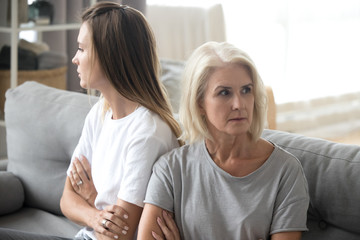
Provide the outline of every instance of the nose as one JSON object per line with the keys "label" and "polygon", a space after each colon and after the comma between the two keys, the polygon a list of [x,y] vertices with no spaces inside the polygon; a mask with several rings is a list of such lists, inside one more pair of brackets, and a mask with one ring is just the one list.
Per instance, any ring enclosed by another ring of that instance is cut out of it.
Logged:
{"label": "nose", "polygon": [[244,101],[240,94],[234,94],[232,107],[234,111],[235,110],[241,110],[239,109],[243,108],[244,104]]}
{"label": "nose", "polygon": [[79,62],[77,58],[77,54],[75,54],[75,55],[72,59],[72,63],[76,65],[79,65]]}

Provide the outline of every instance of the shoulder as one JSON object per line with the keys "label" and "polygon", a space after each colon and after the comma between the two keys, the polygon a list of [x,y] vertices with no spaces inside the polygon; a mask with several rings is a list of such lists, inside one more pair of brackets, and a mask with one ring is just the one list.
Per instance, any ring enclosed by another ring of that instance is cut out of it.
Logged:
{"label": "shoulder", "polygon": [[135,131],[140,132],[140,131],[149,133],[150,135],[157,134],[170,133],[171,131],[170,127],[168,125],[159,115],[144,107],[140,107],[140,108],[136,110],[135,115],[133,119],[132,125],[133,125]]}
{"label": "shoulder", "polygon": [[99,99],[91,108],[87,115],[85,120],[85,124],[89,124],[94,125],[100,123],[104,105],[104,99]]}
{"label": "shoulder", "polygon": [[155,168],[167,168],[172,171],[175,171],[183,169],[190,169],[194,167],[194,165],[198,164],[200,163],[203,156],[202,150],[201,147],[201,143],[196,143],[188,145],[189,144],[187,144],[183,146],[175,148],[168,152],[162,155],[159,159],[155,164]]}
{"label": "shoulder", "polygon": [[302,167],[300,161],[292,154],[286,150],[275,144],[274,143],[275,148],[274,149],[274,154],[280,163],[286,166],[293,167]]}
{"label": "shoulder", "polygon": [[302,166],[300,162],[295,156],[279,146],[275,144],[274,145],[274,150],[268,160],[269,162],[270,168],[270,172],[275,173],[273,172],[277,172],[279,174],[275,174],[280,178],[282,182],[291,182],[300,180],[306,183],[306,179],[304,171]]}
{"label": "shoulder", "polygon": [[260,138],[261,144],[261,148],[267,150],[263,150],[267,152],[268,152],[269,160],[274,161],[275,159],[277,163],[283,165],[288,165],[301,166],[301,164],[299,160],[292,154],[279,146],[277,144],[267,140]]}
{"label": "shoulder", "polygon": [[145,139],[149,142],[161,143],[167,145],[171,144],[173,146],[178,146],[178,142],[176,137],[167,123],[157,114],[144,107],[140,107],[140,108],[136,110],[129,126],[129,131],[134,139]]}
{"label": "shoulder", "polygon": [[146,108],[142,107],[137,109],[129,119],[126,124],[127,139],[126,141],[131,145],[132,149],[140,150],[143,152],[157,154],[157,158],[161,155],[165,153],[174,148],[179,146],[177,139],[175,135],[170,128],[166,122],[162,120],[158,114],[154,113]]}
{"label": "shoulder", "polygon": [[263,140],[266,142],[271,145],[271,150],[269,155],[268,153],[268,157],[265,165],[267,166],[268,171],[272,172],[273,174],[275,171],[277,176],[284,176],[286,175],[291,176],[291,175],[295,176],[299,174],[304,175],[301,163],[300,162],[295,156],[286,150],[276,144],[272,142],[268,142],[267,140]]}

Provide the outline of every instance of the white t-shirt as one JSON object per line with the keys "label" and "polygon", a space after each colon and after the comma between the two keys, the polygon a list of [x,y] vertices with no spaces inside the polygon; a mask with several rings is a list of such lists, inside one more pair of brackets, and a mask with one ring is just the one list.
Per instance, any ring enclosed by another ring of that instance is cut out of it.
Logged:
{"label": "white t-shirt", "polygon": [[264,164],[249,175],[242,177],[234,177],[216,165],[208,153],[204,141],[172,150],[163,156],[155,163],[153,171],[148,187],[145,202],[158,206],[174,213],[176,223],[180,231],[181,239],[211,240],[223,239],[250,240],[269,239],[269,235],[280,232],[293,231],[307,231],[306,222],[309,200],[307,182],[301,164],[294,156],[277,146]]}
{"label": "white t-shirt", "polygon": [[[95,200],[95,206],[99,209],[103,209],[108,205],[115,204],[118,198],[141,207],[143,207],[146,190],[154,162],[163,154],[178,146],[178,141],[168,125],[156,114],[144,107],[140,107],[126,117],[116,120],[112,120],[112,111],[108,109],[103,120],[102,119],[103,100],[99,100],[90,111],[86,118],[81,137],[72,157],[72,162],[74,158],[83,155],[87,158],[91,165],[92,176],[94,184],[98,194]],[[91,228],[84,228],[78,234],[86,233],[91,238],[96,239]],[[70,174],[71,164],[66,174]]]}

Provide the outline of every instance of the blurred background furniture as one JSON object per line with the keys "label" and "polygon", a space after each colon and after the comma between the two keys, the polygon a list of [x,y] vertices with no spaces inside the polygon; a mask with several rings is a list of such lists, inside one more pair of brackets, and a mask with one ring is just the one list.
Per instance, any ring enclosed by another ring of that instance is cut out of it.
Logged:
{"label": "blurred background furniture", "polygon": [[156,37],[160,58],[185,61],[194,49],[208,41],[215,41],[222,42],[226,40],[224,16],[222,6],[220,3],[212,3],[211,1],[207,4],[197,4],[197,1],[182,3],[173,3],[169,1],[168,3],[158,4],[148,4],[147,7],[146,16],[152,27]]}

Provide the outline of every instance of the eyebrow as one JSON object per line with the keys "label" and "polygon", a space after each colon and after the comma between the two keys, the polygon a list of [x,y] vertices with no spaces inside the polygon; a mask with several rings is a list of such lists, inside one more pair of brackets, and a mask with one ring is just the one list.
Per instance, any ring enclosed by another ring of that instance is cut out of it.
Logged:
{"label": "eyebrow", "polygon": [[248,83],[250,84],[247,84],[243,86],[242,87],[242,88],[247,87],[251,87],[249,86],[254,87],[254,84],[252,83]]}
{"label": "eyebrow", "polygon": [[[218,89],[231,89],[232,87],[221,85],[217,86],[214,90],[215,91]],[[244,85],[240,88],[244,88],[252,86],[251,87],[255,86],[254,85],[253,83],[249,83],[249,84]]]}
{"label": "eyebrow", "polygon": [[214,90],[216,91],[218,89],[231,89],[231,87],[221,85],[217,86]]}

